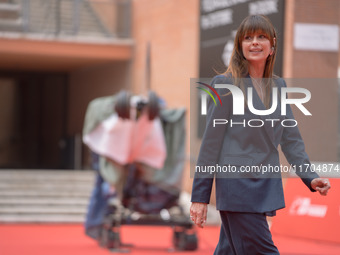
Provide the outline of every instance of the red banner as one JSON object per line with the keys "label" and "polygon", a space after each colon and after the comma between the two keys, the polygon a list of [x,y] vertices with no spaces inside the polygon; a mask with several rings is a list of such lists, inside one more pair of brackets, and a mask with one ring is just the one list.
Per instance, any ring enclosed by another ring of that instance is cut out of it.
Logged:
{"label": "red banner", "polygon": [[272,232],[276,234],[280,234],[289,236],[306,238],[318,240],[335,242],[340,243],[340,179],[330,179],[331,187],[327,196],[322,196],[317,192],[312,192],[304,185],[300,179],[296,178],[291,178],[287,180],[285,188],[285,197],[286,207],[282,210],[277,211],[277,216],[272,219]]}

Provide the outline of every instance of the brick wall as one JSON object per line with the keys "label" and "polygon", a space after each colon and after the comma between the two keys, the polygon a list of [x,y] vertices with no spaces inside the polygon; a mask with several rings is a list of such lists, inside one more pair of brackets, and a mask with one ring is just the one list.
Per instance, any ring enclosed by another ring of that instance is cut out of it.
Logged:
{"label": "brick wall", "polygon": [[[146,93],[146,61],[147,43],[150,42],[151,48],[151,89],[164,99],[169,107],[184,107],[188,109],[187,116],[187,158],[189,154],[189,92],[190,78],[197,77],[198,73],[199,29],[199,0],[135,0],[133,3],[133,14],[132,31],[135,42],[135,49],[132,81],[134,93]],[[187,168],[183,182],[183,188],[188,191],[191,190],[192,179],[189,178],[189,168]]]}
{"label": "brick wall", "polygon": [[286,6],[285,29],[284,56],[284,78],[320,78],[309,82],[306,80],[304,87],[311,91],[312,97],[311,101],[306,105],[313,116],[308,118],[301,114],[299,110],[293,109],[297,120],[298,120],[301,133],[305,141],[307,152],[312,160],[319,161],[338,161],[338,155],[337,141],[338,133],[338,85],[334,82],[330,82],[330,78],[336,78],[339,64],[339,52],[315,51],[299,50],[295,49],[293,44],[294,36],[294,23],[325,24],[339,25],[340,3],[338,0],[329,0],[325,1],[311,0],[286,0]]}

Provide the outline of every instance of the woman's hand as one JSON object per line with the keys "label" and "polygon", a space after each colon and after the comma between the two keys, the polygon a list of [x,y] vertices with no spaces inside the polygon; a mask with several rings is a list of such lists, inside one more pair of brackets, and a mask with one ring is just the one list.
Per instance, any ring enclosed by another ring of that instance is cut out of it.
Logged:
{"label": "woman's hand", "polygon": [[203,228],[207,218],[207,204],[205,203],[194,202],[191,204],[190,211],[190,218],[198,227]]}
{"label": "woman's hand", "polygon": [[311,186],[314,190],[319,191],[320,194],[326,196],[328,192],[328,191],[331,187],[329,180],[325,178],[316,178],[312,180],[311,185]]}

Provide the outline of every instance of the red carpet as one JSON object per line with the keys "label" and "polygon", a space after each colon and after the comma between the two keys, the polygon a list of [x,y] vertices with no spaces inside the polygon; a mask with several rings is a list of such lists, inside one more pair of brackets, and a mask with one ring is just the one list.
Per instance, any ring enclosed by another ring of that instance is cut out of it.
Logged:
{"label": "red carpet", "polygon": [[[112,254],[109,250],[99,247],[97,243],[83,234],[83,227],[80,225],[26,225],[2,224],[0,227],[0,255],[79,255],[97,255]],[[134,245],[130,254],[134,255],[154,254],[156,255],[169,254],[168,250],[171,246],[172,231],[170,227],[151,227],[123,226],[121,234],[123,243],[130,243]],[[320,242],[296,239],[280,236],[274,236],[274,241],[278,247],[282,255],[340,255],[340,244],[320,243]],[[219,235],[219,227],[206,227],[204,230],[198,229],[199,249],[194,252],[174,252],[179,255],[186,254],[213,254],[214,249]]]}

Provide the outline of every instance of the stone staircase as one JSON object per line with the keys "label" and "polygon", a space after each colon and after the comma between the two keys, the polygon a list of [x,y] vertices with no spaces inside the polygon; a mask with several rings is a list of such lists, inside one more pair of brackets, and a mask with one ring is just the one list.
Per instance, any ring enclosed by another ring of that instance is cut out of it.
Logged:
{"label": "stone staircase", "polygon": [[0,170],[0,223],[72,223],[80,223],[84,222],[85,217],[90,196],[94,183],[95,175],[94,171],[58,170]]}

